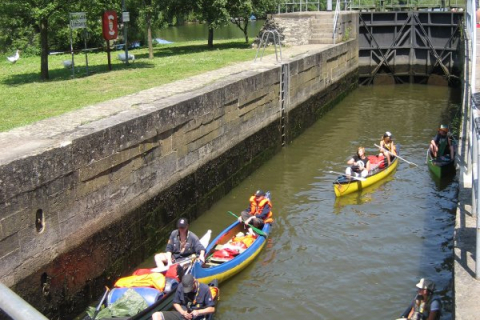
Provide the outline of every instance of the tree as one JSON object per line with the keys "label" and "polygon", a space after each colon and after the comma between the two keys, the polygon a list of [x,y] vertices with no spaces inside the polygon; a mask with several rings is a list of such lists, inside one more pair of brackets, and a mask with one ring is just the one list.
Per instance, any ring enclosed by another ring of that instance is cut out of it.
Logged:
{"label": "tree", "polygon": [[195,13],[198,15],[199,19],[206,22],[208,27],[208,47],[213,47],[214,30],[229,23],[229,15],[226,7],[227,5],[227,0],[199,0],[195,2],[197,6]]}
{"label": "tree", "polygon": [[21,1],[0,1],[0,11],[3,17],[13,16],[19,22],[24,26],[31,26],[40,36],[41,66],[41,78],[44,80],[49,79],[48,66],[49,42],[48,44],[49,21],[54,15],[68,14],[68,10],[73,2],[73,0],[25,0]]}
{"label": "tree", "polygon": [[229,14],[233,19],[232,19],[235,24],[244,34],[245,40],[247,44],[249,42],[248,33],[249,20],[251,15],[255,13],[257,17],[262,17],[266,16],[270,12],[274,12],[277,5],[277,0],[228,0],[228,4],[227,6]]}
{"label": "tree", "polygon": [[227,4],[227,0],[198,0],[194,1],[188,0],[168,0],[166,6],[166,14],[168,19],[170,20],[174,17],[179,16],[186,15],[192,12],[198,20],[205,22],[208,27],[208,46],[213,48],[213,42],[214,30],[219,27],[228,24],[228,22],[230,17],[226,8]]}

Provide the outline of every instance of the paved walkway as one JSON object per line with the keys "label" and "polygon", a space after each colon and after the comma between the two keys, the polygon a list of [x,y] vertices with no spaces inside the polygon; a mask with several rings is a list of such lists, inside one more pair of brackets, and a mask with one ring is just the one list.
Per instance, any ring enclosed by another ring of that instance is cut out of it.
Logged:
{"label": "paved walkway", "polygon": [[[458,164],[460,167],[459,190],[454,239],[454,319],[459,320],[476,320],[480,319],[480,280],[476,280],[475,275],[475,264],[480,262],[475,256],[476,252],[476,215],[472,210],[472,182],[471,174],[466,174],[466,158],[468,155],[464,152],[468,134],[464,134],[460,137],[459,156]],[[480,29],[477,29],[477,39],[476,43],[477,47],[476,84],[476,91],[480,93],[480,64],[479,66],[480,58]],[[464,115],[463,125],[469,130],[470,125]]]}

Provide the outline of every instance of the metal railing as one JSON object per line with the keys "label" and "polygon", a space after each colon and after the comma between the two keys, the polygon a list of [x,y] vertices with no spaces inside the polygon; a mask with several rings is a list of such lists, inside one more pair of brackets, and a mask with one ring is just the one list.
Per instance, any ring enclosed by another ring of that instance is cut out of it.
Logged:
{"label": "metal railing", "polygon": [[286,0],[283,2],[279,2],[278,7],[278,13],[298,12],[315,11],[320,11],[321,7],[320,0]]}
{"label": "metal railing", "polygon": [[[465,52],[464,102],[463,111],[465,115],[464,120],[468,122],[463,124],[465,128],[462,132],[464,136],[465,144],[465,155],[466,167],[463,168],[463,174],[465,182],[471,182],[472,196],[472,214],[476,214],[476,241],[475,256],[480,258],[480,181],[479,177],[480,169],[480,93],[476,92],[476,60],[477,55],[476,50],[477,33],[476,22],[476,8],[474,0],[469,0],[467,4],[465,16]],[[480,281],[480,262],[476,258],[475,265],[475,278]]]}
{"label": "metal railing", "polygon": [[[257,48],[257,52],[254,61],[255,63],[259,55],[260,49],[261,51],[260,60],[262,60],[266,46],[268,45],[270,38],[271,35],[272,37],[272,42],[274,46],[275,50],[276,61],[279,62],[282,60],[281,41],[281,37],[278,31],[276,30],[265,30],[262,34]],[[277,52],[277,45],[279,50],[280,55],[280,59]]]}
{"label": "metal railing", "polygon": [[336,42],[336,32],[338,19],[340,11],[340,0],[337,0],[336,3],[335,12],[333,22],[333,44],[337,43]]}
{"label": "metal railing", "polygon": [[412,10],[426,10],[443,11],[452,9],[465,8],[467,4],[467,0],[351,0],[349,3],[349,10],[360,10],[367,11],[372,10],[379,11]]}
{"label": "metal railing", "polygon": [[8,314],[12,318],[16,320],[49,320],[45,316],[38,311],[25,301],[14,292],[6,286],[0,282],[0,308]]}

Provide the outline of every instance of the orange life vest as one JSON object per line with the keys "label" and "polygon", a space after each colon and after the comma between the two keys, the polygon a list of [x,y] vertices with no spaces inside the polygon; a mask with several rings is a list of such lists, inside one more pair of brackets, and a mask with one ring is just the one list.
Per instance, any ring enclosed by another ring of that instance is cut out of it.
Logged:
{"label": "orange life vest", "polygon": [[[267,198],[262,199],[258,204],[255,199],[255,195],[254,195],[250,197],[250,214],[253,215],[257,215],[261,214],[266,204],[268,204],[271,209],[272,205],[269,199]],[[267,216],[264,220],[264,223],[272,223],[273,221],[273,213],[270,209],[270,211]]]}

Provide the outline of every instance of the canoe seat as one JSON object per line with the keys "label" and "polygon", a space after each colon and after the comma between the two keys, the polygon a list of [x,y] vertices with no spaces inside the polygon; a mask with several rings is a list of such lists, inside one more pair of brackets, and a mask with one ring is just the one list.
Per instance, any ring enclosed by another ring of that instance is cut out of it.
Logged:
{"label": "canoe seat", "polygon": [[221,264],[228,261],[232,260],[232,258],[225,258],[213,257],[212,255],[208,261],[208,263],[212,263]]}
{"label": "canoe seat", "polygon": [[209,261],[204,264],[208,267],[212,267],[220,265],[222,263],[218,263],[211,261]]}

